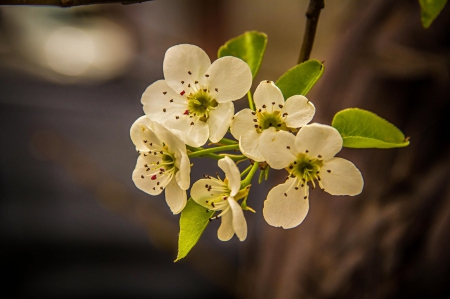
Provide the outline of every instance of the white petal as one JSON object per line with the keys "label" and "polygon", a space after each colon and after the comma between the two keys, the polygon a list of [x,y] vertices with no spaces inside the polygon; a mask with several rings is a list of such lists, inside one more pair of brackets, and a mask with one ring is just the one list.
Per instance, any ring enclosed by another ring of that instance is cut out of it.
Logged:
{"label": "white petal", "polygon": [[158,137],[152,130],[153,126],[153,122],[146,116],[142,116],[136,120],[131,127],[130,132],[130,136],[137,150],[142,151],[149,151],[149,144],[152,143],[158,146],[161,146],[161,143]]}
{"label": "white petal", "polygon": [[188,95],[188,84],[194,84],[195,81],[203,82],[205,73],[211,64],[209,57],[202,49],[196,46],[187,44],[174,46],[168,49],[165,55],[163,66],[164,75],[166,82],[175,92],[179,94],[183,91]]}
{"label": "white petal", "polygon": [[[215,191],[214,189],[219,189],[224,187],[224,185],[219,183],[217,180],[207,179],[200,179],[194,183],[191,189],[190,194],[194,201],[199,204],[207,208],[212,207],[205,202],[208,201],[212,198],[224,193]],[[211,190],[208,190],[208,186],[212,186]]]}
{"label": "white petal", "polygon": [[288,132],[284,131],[277,131],[272,127],[263,131],[259,140],[259,148],[261,153],[265,160],[272,168],[277,169],[281,169],[287,167],[288,165],[296,160],[295,149],[295,136]]}
{"label": "white petal", "polygon": [[287,100],[282,110],[282,114],[289,113],[285,121],[287,126],[293,128],[297,128],[301,127],[305,125],[311,121],[315,113],[315,108],[313,104],[309,102],[307,98],[301,95],[296,95],[287,99]]}
{"label": "white petal", "polygon": [[259,133],[255,130],[251,130],[242,134],[239,140],[239,146],[242,153],[246,156],[255,161],[261,162],[265,160],[259,148],[259,139],[261,134]]}
{"label": "white petal", "polygon": [[180,138],[179,136],[178,136],[168,129],[164,127],[160,124],[156,122],[153,125],[155,134],[166,144],[169,150],[169,152],[173,153],[178,150],[180,150],[186,152],[186,148],[184,143]]}
{"label": "white petal", "polygon": [[342,148],[342,138],[338,131],[333,127],[316,123],[312,123],[314,124],[307,125],[301,128],[297,134],[295,144],[298,151],[304,153],[308,152],[308,156],[314,158],[318,157],[324,160],[328,160],[335,156]]}
{"label": "white petal", "polygon": [[133,181],[137,188],[147,193],[153,195],[159,195],[170,181],[170,177],[164,174],[160,175],[158,169],[152,169],[152,163],[155,163],[161,159],[157,156],[150,154],[146,155],[142,154],[138,157],[136,167],[133,172],[132,177]]}
{"label": "white petal", "polygon": [[284,105],[284,98],[282,93],[278,87],[271,81],[262,81],[259,85],[255,91],[254,95],[254,99],[255,105],[257,109],[265,109],[270,112],[280,110],[279,105]]}
{"label": "white petal", "polygon": [[187,101],[168,86],[164,80],[160,80],[155,82],[146,89],[142,96],[141,101],[143,105],[143,109],[146,115],[151,119],[160,122],[162,122],[169,117],[173,117],[175,114],[180,113],[180,111],[184,112],[187,108]]}
{"label": "white petal", "polygon": [[173,118],[168,119],[163,125],[171,129],[181,132],[181,137],[186,144],[194,147],[198,147],[203,145],[207,142],[209,134],[209,129],[208,125],[204,122],[197,119],[191,118],[187,115],[180,115],[179,119]]}
{"label": "white petal", "polygon": [[221,140],[227,132],[231,122],[234,114],[234,104],[231,102],[226,102],[224,103],[219,103],[215,110],[211,111],[207,123],[209,127],[209,134],[210,134],[209,138],[211,142],[217,142]]}
{"label": "white petal", "polygon": [[352,196],[360,194],[362,191],[364,184],[362,176],[360,172],[353,163],[345,159],[335,157],[329,161],[325,162],[320,171],[320,177],[325,191],[333,195],[350,195]]}
{"label": "white petal", "polygon": [[218,103],[237,100],[244,96],[250,89],[252,81],[252,74],[248,64],[236,57],[226,56],[228,57],[223,57],[216,60],[207,71],[208,76],[207,85],[211,95]]}
{"label": "white petal", "polygon": [[306,189],[306,195],[303,188],[296,190],[294,188],[290,188],[296,179],[289,179],[283,184],[278,185],[269,191],[266,202],[264,202],[263,215],[268,224],[277,227],[282,227],[286,229],[295,227],[302,223],[308,213],[309,207],[309,201],[307,197],[305,200],[304,196],[309,196],[308,193],[308,189]]}
{"label": "white petal", "polygon": [[232,221],[233,229],[240,241],[244,241],[246,239],[247,235],[247,224],[241,207],[231,196],[228,200],[231,210],[233,217],[232,216]]}
{"label": "white petal", "polygon": [[226,241],[230,240],[233,236],[234,235],[233,222],[233,216],[231,211],[227,211],[221,218],[221,224],[218,230],[218,238],[222,241]]}
{"label": "white petal", "polygon": [[241,180],[240,179],[240,174],[239,170],[234,162],[231,158],[227,157],[223,158],[218,161],[218,165],[224,172],[228,181],[228,186],[231,192],[230,191],[230,196],[234,196],[238,191],[239,193]]}
{"label": "white petal", "polygon": [[184,208],[187,202],[187,200],[186,191],[182,190],[177,183],[175,179],[174,177],[166,187],[165,198],[166,196],[166,201],[168,205],[173,213],[173,214],[177,214],[181,212]]}
{"label": "white petal", "polygon": [[178,184],[182,190],[186,190],[189,188],[190,182],[190,172],[191,170],[189,157],[187,156],[186,152],[181,151],[180,153],[175,154],[176,162],[175,164],[178,169],[178,170],[175,176],[176,180]]}
{"label": "white petal", "polygon": [[230,127],[231,133],[236,140],[239,140],[242,134],[250,130],[252,130],[256,131],[255,126],[256,122],[253,121],[253,119],[257,119],[256,115],[252,115],[253,111],[247,108],[246,108],[236,113]]}

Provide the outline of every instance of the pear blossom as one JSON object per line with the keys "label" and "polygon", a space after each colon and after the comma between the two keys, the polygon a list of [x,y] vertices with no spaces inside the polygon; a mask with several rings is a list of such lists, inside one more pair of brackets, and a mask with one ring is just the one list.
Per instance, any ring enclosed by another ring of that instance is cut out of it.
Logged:
{"label": "pear blossom", "polygon": [[213,63],[202,49],[193,45],[184,44],[171,47],[166,52],[163,64],[163,68],[165,80],[156,81],[145,90],[141,100],[145,114],[151,119],[160,123],[171,130],[179,130],[185,143],[195,147],[204,145],[208,139],[212,142],[217,142],[223,138],[228,129],[234,114],[234,106],[232,101],[239,99],[245,95],[251,87],[252,75],[250,68],[245,62],[238,58],[229,56],[220,58]]}
{"label": "pear blossom", "polygon": [[218,177],[217,179],[209,176],[194,183],[191,190],[191,195],[194,201],[208,209],[214,211],[222,211],[215,218],[221,218],[221,224],[218,231],[218,238],[223,241],[229,241],[235,233],[241,242],[247,238],[247,224],[241,207],[236,201],[243,198],[248,195],[248,188],[240,189],[240,173],[237,167],[229,156],[218,161],[218,165],[225,173],[226,177],[223,181]]}
{"label": "pear blossom", "polygon": [[309,209],[309,184],[313,189],[317,185],[326,192],[332,195],[357,195],[361,193],[363,188],[363,179],[361,174],[354,164],[347,160],[335,156],[342,148],[342,137],[336,129],[330,126],[315,123],[301,127],[296,136],[287,132],[276,132],[274,128],[270,128],[261,136],[260,143],[265,145],[260,149],[267,162],[272,168],[279,169],[286,168],[289,174],[285,183],[277,185],[270,191],[264,204],[263,213],[265,220],[271,225],[276,227],[291,228],[298,226],[305,218]]}
{"label": "pear blossom", "polygon": [[264,131],[270,128],[274,128],[278,132],[284,131],[295,132],[300,127],[305,125],[310,122],[315,113],[315,107],[307,98],[301,95],[295,95],[290,97],[285,101],[282,93],[278,87],[271,81],[266,80],[261,82],[255,91],[254,96],[256,111],[248,109],[243,109],[235,115],[231,127],[231,133],[235,139],[239,140],[239,146],[242,153],[246,156],[256,161],[262,162],[266,160],[260,149],[262,145],[260,141],[261,136]]}
{"label": "pear blossom", "polygon": [[147,116],[141,116],[132,126],[130,132],[131,138],[139,155],[135,169],[133,172],[132,178],[137,188],[151,195],[158,195],[165,189],[165,195],[166,201],[173,213],[177,214],[181,212],[185,206],[187,201],[186,191],[189,187],[190,183],[190,162],[186,152],[185,144],[181,141],[179,137],[159,124],[150,120]]}

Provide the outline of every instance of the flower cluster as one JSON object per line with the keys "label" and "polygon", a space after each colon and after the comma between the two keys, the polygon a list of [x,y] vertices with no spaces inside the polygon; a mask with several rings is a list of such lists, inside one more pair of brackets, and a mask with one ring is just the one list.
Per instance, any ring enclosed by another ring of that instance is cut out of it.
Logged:
{"label": "flower cluster", "polygon": [[[187,204],[186,190],[190,187],[190,158],[206,157],[218,160],[218,165],[226,175],[224,179],[207,176],[192,185],[189,197],[208,212],[212,211],[216,214],[211,219],[222,219],[217,238],[224,241],[231,239],[235,233],[240,241],[246,240],[247,226],[243,210],[252,210],[246,204],[252,178],[258,169],[267,176],[267,165],[273,169],[286,169],[287,181],[274,187],[268,194],[264,204],[263,215],[268,224],[278,227],[291,228],[299,225],[307,215],[309,207],[309,189],[317,186],[332,195],[358,195],[363,189],[363,179],[358,169],[350,161],[334,156],[341,150],[343,142],[340,133],[330,126],[315,123],[309,124],[315,113],[315,107],[304,95],[295,95],[285,99],[281,90],[270,80],[262,81],[256,88],[254,95],[254,109],[245,108],[235,114],[233,101],[240,99],[249,92],[252,82],[252,73],[248,65],[241,59],[229,56],[220,58],[212,63],[205,52],[196,45],[177,45],[167,50],[163,63],[164,79],[155,82],[146,89],[141,99],[145,116],[140,117],[131,127],[131,138],[139,154],[136,167],[133,173],[133,180],[138,188],[152,195],[158,195],[165,189],[167,203],[174,214],[180,213]],[[235,163],[250,160],[250,165],[241,173]],[[236,141],[224,138],[229,129]],[[232,154],[223,151],[241,150]],[[209,147],[202,147],[209,141]]]}

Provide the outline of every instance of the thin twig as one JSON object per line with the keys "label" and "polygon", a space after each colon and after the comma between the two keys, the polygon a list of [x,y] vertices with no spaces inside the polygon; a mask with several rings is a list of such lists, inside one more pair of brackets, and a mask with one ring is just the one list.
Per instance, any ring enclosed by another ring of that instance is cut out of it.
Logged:
{"label": "thin twig", "polygon": [[299,64],[309,59],[310,55],[313,45],[318,22],[321,10],[325,7],[324,0],[310,0],[310,2],[306,14],[307,19],[305,31],[301,50],[299,58],[298,63]]}
{"label": "thin twig", "polygon": [[99,4],[119,3],[126,4],[131,4],[151,1],[153,0],[0,0],[0,5],[29,5],[46,6],[50,6],[69,7],[86,5]]}

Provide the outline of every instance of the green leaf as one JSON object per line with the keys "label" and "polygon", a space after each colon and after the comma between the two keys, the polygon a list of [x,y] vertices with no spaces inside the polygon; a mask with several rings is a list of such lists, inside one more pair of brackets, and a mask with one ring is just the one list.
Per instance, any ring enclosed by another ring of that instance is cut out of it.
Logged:
{"label": "green leaf", "polygon": [[369,111],[356,108],[351,108],[340,111],[336,114],[331,125],[339,131],[343,139],[343,146],[351,148],[389,148],[404,147],[409,145],[409,142],[402,132],[396,127],[388,121]]}
{"label": "green leaf", "polygon": [[316,60],[308,60],[290,69],[277,80],[276,84],[282,92],[285,100],[294,95],[306,95],[309,91],[320,78],[324,71],[324,65],[320,62]]}
{"label": "green leaf", "polygon": [[254,31],[250,31],[243,34],[230,40],[224,45],[220,47],[218,53],[218,57],[231,56],[237,57],[241,59],[246,62],[249,66],[252,72],[252,74],[254,79],[258,72],[263,58],[267,43],[267,35],[261,32]]}
{"label": "green leaf", "polygon": [[180,231],[178,245],[178,253],[177,258],[175,262],[185,257],[195,245],[198,241],[203,233],[206,227],[210,223],[209,219],[214,215],[214,211],[206,211],[206,208],[198,204],[191,198],[187,202],[186,206],[181,213],[180,222]]}
{"label": "green leaf", "polygon": [[424,28],[428,28],[436,18],[445,6],[447,2],[447,0],[419,0],[419,1],[421,8],[421,20]]}

